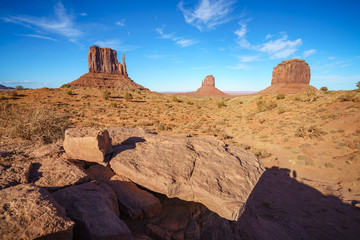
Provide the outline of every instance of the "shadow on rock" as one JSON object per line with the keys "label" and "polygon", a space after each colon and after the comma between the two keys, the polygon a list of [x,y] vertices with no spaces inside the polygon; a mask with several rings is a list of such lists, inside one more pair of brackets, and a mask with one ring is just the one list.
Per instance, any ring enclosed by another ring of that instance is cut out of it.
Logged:
{"label": "shadow on rock", "polygon": [[[338,198],[332,195],[326,196],[315,189],[305,184],[299,182],[295,179],[290,177],[290,170],[273,167],[267,170],[262,176],[260,180],[254,189],[248,201],[247,209],[251,209],[260,217],[266,220],[280,224],[291,237],[296,233],[297,228],[301,229],[303,235],[294,235],[299,239],[306,239],[306,235],[311,239],[357,239],[360,235],[360,210],[352,206],[344,203]],[[246,211],[243,216],[246,218]]]}

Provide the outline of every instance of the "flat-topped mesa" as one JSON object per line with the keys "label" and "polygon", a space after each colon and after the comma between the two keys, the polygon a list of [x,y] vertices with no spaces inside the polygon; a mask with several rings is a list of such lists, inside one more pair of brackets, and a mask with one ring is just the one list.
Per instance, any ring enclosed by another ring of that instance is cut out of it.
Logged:
{"label": "flat-topped mesa", "polygon": [[135,90],[141,90],[148,91],[148,89],[136,83],[130,79],[127,72],[127,68],[125,62],[125,56],[123,53],[122,59],[122,63],[119,62],[117,58],[117,53],[115,50],[108,48],[103,48],[96,46],[91,46],[88,53],[88,66],[89,72],[81,76],[77,79],[68,84],[74,87],[106,88],[112,88],[121,90],[126,91],[134,89]]}
{"label": "flat-topped mesa", "polygon": [[192,93],[191,94],[191,95],[196,96],[217,96],[221,97],[226,96],[228,95],[224,93],[215,87],[215,79],[213,75],[209,75],[205,77],[206,78],[202,81],[202,85],[196,92]]}
{"label": "flat-topped mesa", "polygon": [[303,60],[298,59],[294,58],[295,59],[286,60],[274,67],[273,72],[272,80],[271,84],[286,83],[294,83],[309,84],[310,80],[310,68],[308,64]]}
{"label": "flat-topped mesa", "polygon": [[308,64],[303,60],[297,59],[296,58],[292,59],[283,61],[275,67],[273,68],[273,72],[271,84],[272,85],[256,94],[263,94],[296,93],[303,92],[310,88],[313,89],[317,89],[310,85],[310,68]]}
{"label": "flat-topped mesa", "polygon": [[202,82],[202,86],[211,86],[215,87],[215,80],[213,76],[214,75],[210,75],[206,76],[204,80]]}
{"label": "flat-topped mesa", "polygon": [[125,62],[125,56],[123,53],[123,64],[119,63],[117,59],[117,53],[115,50],[108,48],[101,48],[97,46],[91,46],[88,53],[88,62],[89,72],[92,73],[103,73],[118,74],[127,76],[127,74]]}

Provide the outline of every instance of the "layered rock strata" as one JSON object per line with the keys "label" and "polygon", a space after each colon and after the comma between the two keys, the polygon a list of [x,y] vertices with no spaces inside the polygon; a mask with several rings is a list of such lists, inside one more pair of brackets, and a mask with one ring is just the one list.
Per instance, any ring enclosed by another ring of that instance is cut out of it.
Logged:
{"label": "layered rock strata", "polygon": [[91,46],[88,53],[88,66],[89,72],[83,75],[78,79],[68,84],[75,87],[83,87],[106,88],[111,88],[123,90],[129,90],[133,89],[140,90],[149,90],[131,80],[128,76],[125,60],[125,56],[123,53],[122,59],[122,63],[118,62],[117,56],[117,52],[115,50],[108,48],[101,48],[97,46]]}
{"label": "layered rock strata", "polygon": [[197,96],[217,96],[215,97],[229,96],[215,87],[215,79],[212,74],[205,77],[205,78],[202,82],[202,86],[195,92],[190,95]]}
{"label": "layered rock strata", "polygon": [[310,68],[308,64],[304,60],[296,59],[291,59],[283,61],[274,68],[272,77],[271,86],[257,93],[260,94],[265,94],[288,93],[295,93],[302,92],[309,88],[314,88],[313,86],[309,85],[310,81]]}

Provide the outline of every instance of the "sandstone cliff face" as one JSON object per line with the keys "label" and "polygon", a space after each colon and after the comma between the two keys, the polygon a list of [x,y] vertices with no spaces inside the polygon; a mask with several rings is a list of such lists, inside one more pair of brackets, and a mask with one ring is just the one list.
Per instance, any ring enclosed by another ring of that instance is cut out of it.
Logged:
{"label": "sandstone cliff face", "polygon": [[310,68],[308,64],[304,60],[296,59],[292,59],[283,61],[275,67],[274,66],[271,86],[257,93],[258,94],[267,94],[290,93],[296,93],[303,92],[310,88],[317,89],[310,85],[309,86],[310,78]]}
{"label": "sandstone cliff face", "polygon": [[271,84],[286,83],[294,83],[309,84],[310,80],[310,68],[308,64],[303,60],[297,59],[291,59],[289,60],[283,61],[275,67],[274,67],[273,71],[272,82]]}
{"label": "sandstone cliff face", "polygon": [[84,74],[78,79],[70,83],[69,84],[75,87],[85,87],[108,88],[114,88],[127,91],[131,89],[142,90],[149,90],[131,80],[128,76],[125,60],[125,56],[123,53],[122,59],[122,63],[118,62],[117,56],[117,52],[115,50],[108,48],[101,48],[97,46],[91,46],[88,53],[88,63],[89,73]]}
{"label": "sandstone cliff face", "polygon": [[213,75],[209,75],[205,77],[205,78],[202,82],[202,86],[194,93],[190,95],[199,96],[216,96],[223,97],[221,96],[226,96],[228,95],[224,93],[215,87],[215,79]]}

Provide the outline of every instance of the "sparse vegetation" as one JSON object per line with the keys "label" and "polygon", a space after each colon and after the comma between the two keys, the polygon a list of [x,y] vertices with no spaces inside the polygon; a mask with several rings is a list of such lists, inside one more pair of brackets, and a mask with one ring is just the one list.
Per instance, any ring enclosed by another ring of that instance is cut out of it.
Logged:
{"label": "sparse vegetation", "polygon": [[63,84],[60,88],[70,88],[72,86],[68,84]]}
{"label": "sparse vegetation", "polygon": [[323,92],[327,92],[328,90],[329,89],[325,86],[324,86],[319,89]]}
{"label": "sparse vegetation", "polygon": [[277,107],[277,104],[275,102],[271,101],[267,102],[264,100],[258,100],[257,103],[257,108],[258,112],[270,111],[271,110]]}
{"label": "sparse vegetation", "polygon": [[24,87],[22,86],[17,86],[16,85],[15,90],[24,90]]}
{"label": "sparse vegetation", "polygon": [[317,90],[313,88],[308,88],[306,91],[306,97],[304,101],[308,102],[312,102],[317,100],[318,98],[316,90],[317,92]]}
{"label": "sparse vegetation", "polygon": [[277,100],[281,99],[285,99],[285,94],[279,94],[276,96],[276,99],[279,99]]}
{"label": "sparse vegetation", "polygon": [[44,108],[37,107],[35,108],[26,108],[15,105],[4,104],[0,106],[1,109],[0,114],[0,138],[17,138],[39,142],[48,143],[53,143],[63,139],[65,130],[70,125],[69,118],[55,111]]}
{"label": "sparse vegetation", "polygon": [[216,104],[218,108],[226,107],[225,101],[223,100],[218,102],[216,103],[218,104]]}
{"label": "sparse vegetation", "polygon": [[66,93],[68,95],[73,95],[73,94],[72,90],[67,90]]}
{"label": "sparse vegetation", "polygon": [[173,96],[172,101],[175,102],[180,102],[180,100],[175,96]]}
{"label": "sparse vegetation", "polygon": [[313,125],[312,125],[308,127],[302,126],[300,126],[297,130],[295,136],[305,138],[317,138],[324,134],[324,132],[320,129],[317,127]]}
{"label": "sparse vegetation", "polygon": [[111,94],[111,92],[107,90],[106,89],[103,93],[103,95],[102,95],[104,100],[108,100],[110,98]]}
{"label": "sparse vegetation", "polygon": [[125,100],[128,101],[132,101],[133,99],[133,95],[131,93],[127,92],[126,92],[124,96]]}
{"label": "sparse vegetation", "polygon": [[354,92],[348,92],[342,95],[337,99],[340,99],[338,100],[342,102],[351,101],[355,101],[356,97],[356,93]]}

